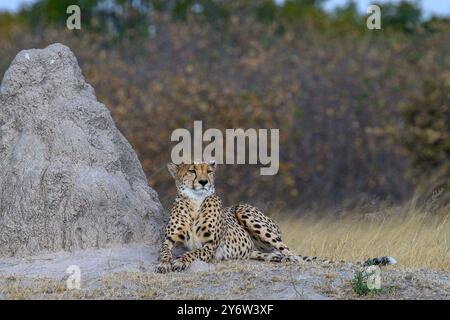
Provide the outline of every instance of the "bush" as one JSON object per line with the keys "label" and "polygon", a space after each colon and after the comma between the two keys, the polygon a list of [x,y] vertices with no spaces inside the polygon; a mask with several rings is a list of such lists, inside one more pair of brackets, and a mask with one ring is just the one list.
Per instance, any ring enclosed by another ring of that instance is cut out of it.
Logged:
{"label": "bush", "polygon": [[[405,124],[405,128],[402,132],[401,136],[404,144],[409,153],[411,161],[411,166],[410,175],[416,180],[416,184],[422,184],[428,188],[426,194],[430,195],[434,192],[440,189],[446,190],[446,194],[450,187],[450,74],[448,71],[431,78],[429,78],[424,81],[422,90],[418,93],[413,95],[412,101],[408,104],[403,106],[402,113]],[[449,203],[450,197],[444,202]]]}

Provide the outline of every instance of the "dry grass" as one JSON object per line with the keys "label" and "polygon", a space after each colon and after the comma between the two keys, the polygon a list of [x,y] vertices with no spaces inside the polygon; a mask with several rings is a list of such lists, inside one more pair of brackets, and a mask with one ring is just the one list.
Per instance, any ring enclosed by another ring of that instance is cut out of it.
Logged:
{"label": "dry grass", "polygon": [[0,299],[191,299],[195,300],[212,299],[322,299],[326,298],[341,299],[449,299],[449,271],[415,270],[400,268],[383,268],[382,279],[382,290],[360,296],[355,293],[350,282],[354,270],[351,266],[340,265],[336,268],[329,266],[325,267],[312,264],[281,264],[252,261],[243,262],[231,260],[222,262],[209,272],[192,272],[157,274],[147,271],[128,271],[111,273],[107,269],[102,276],[83,281],[81,290],[66,290],[64,280],[37,278],[22,276],[0,276]]}
{"label": "dry grass", "polygon": [[399,266],[415,268],[430,268],[440,270],[450,270],[450,213],[448,209],[435,210],[431,205],[419,207],[415,199],[401,207],[386,208],[378,212],[363,214],[354,210],[340,214],[332,218],[328,215],[319,218],[310,213],[299,218],[274,217],[280,223],[283,233],[284,241],[299,254],[306,255],[312,255],[339,260],[358,261],[371,257],[383,255],[389,255],[395,257]]}

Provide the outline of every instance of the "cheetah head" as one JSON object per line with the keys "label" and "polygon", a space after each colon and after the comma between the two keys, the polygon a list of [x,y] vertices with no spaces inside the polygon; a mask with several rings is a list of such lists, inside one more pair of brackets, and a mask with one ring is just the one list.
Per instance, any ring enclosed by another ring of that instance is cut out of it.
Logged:
{"label": "cheetah head", "polygon": [[217,164],[213,161],[206,163],[207,162],[188,164],[184,164],[184,163],[177,165],[173,163],[167,163],[168,170],[176,182],[177,192],[192,199],[199,200],[203,199],[208,196],[214,194],[215,190],[214,182],[215,172]]}

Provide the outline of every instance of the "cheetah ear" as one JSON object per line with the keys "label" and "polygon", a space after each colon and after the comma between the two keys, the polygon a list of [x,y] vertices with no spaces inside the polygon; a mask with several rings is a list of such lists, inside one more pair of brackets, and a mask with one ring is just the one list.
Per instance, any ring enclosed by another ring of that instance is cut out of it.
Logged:
{"label": "cheetah ear", "polygon": [[217,164],[215,160],[212,160],[208,162],[208,164],[211,168],[215,170],[217,168]]}
{"label": "cheetah ear", "polygon": [[177,170],[178,165],[177,167],[177,165],[171,162],[170,161],[167,165],[167,168],[169,172],[173,178],[176,178]]}

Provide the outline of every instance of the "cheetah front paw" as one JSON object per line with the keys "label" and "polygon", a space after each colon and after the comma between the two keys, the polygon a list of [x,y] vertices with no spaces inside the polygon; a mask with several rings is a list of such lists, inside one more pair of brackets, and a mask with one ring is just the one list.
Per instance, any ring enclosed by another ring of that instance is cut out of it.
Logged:
{"label": "cheetah front paw", "polygon": [[172,271],[176,271],[179,272],[184,270],[189,267],[190,263],[190,262],[184,259],[180,258],[179,258],[175,260],[174,261],[172,265]]}
{"label": "cheetah front paw", "polygon": [[158,273],[167,273],[171,271],[172,270],[172,266],[171,263],[159,263],[155,268],[155,272]]}

